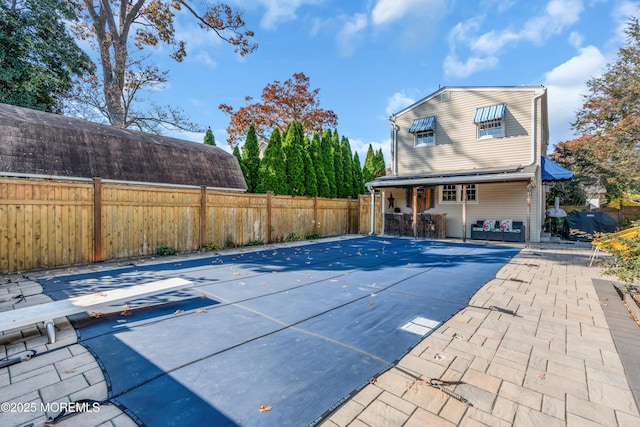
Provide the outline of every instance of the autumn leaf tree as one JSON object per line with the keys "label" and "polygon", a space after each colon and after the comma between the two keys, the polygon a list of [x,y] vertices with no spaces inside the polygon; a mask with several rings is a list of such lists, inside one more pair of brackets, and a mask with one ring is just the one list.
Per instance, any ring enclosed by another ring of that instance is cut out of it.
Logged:
{"label": "autumn leaf tree", "polygon": [[608,66],[602,76],[587,81],[588,93],[584,97],[582,109],[577,112],[575,121],[572,125],[577,138],[557,145],[554,154],[554,158],[570,168],[579,176],[588,178],[605,186],[609,200],[620,197],[629,190],[640,190],[640,128],[640,39],[640,25],[637,18],[633,18],[628,21],[625,31],[627,37],[625,45],[618,51],[617,60]]}
{"label": "autumn leaf tree", "polygon": [[142,104],[144,91],[165,84],[168,79],[168,73],[147,62],[147,57],[139,55],[144,48],[163,44],[172,49],[171,58],[180,63],[187,54],[186,41],[176,38],[174,24],[177,12],[189,15],[201,29],[212,31],[221,39],[234,47],[235,52],[243,56],[257,49],[257,44],[251,41],[254,33],[246,28],[242,12],[224,3],[204,7],[195,2],[186,0],[83,0],[77,2],[83,9],[82,19],[75,22],[73,29],[79,37],[90,40],[99,55],[100,72],[88,79],[75,96],[75,106],[87,106],[83,110],[77,109],[74,113],[81,115],[96,112],[112,125],[123,128],[133,128],[158,133],[164,128],[198,130],[197,126],[187,120],[180,109],[149,102]]}
{"label": "autumn leaf tree", "polygon": [[320,108],[319,89],[310,90],[309,78],[303,72],[297,73],[283,83],[275,81],[264,87],[261,97],[261,101],[250,103],[254,99],[249,96],[245,97],[246,105],[235,110],[232,106],[225,104],[220,104],[218,108],[230,116],[230,123],[227,129],[228,143],[232,146],[240,142],[246,133],[250,125],[254,124],[260,143],[267,143],[271,131],[275,126],[282,132],[295,121],[300,122],[304,133],[311,136],[315,132],[321,132],[326,127],[337,127],[337,116],[333,111]]}

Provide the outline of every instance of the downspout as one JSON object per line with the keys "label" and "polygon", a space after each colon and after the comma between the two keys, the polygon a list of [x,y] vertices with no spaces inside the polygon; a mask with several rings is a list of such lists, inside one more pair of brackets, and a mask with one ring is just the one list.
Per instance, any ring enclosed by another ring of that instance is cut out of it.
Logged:
{"label": "downspout", "polygon": [[[535,95],[532,99],[532,117],[531,158],[530,165],[536,165],[538,159],[536,138],[537,136],[537,127],[538,125],[536,121],[537,117],[536,101],[546,94],[546,90],[542,90],[539,94]],[[527,247],[529,247],[531,239],[531,204],[532,186],[536,186],[532,178],[527,187],[527,217],[526,234],[525,238]],[[540,196],[539,198],[538,203],[541,204]],[[537,169],[535,173],[540,173]]]}
{"label": "downspout", "polygon": [[546,92],[544,89],[543,91],[532,98],[532,135],[531,146],[532,148],[530,165],[533,165],[537,163],[537,146],[536,141],[537,129],[537,125],[536,120],[537,116],[536,101],[542,97]]}
{"label": "downspout", "polygon": [[391,126],[392,135],[391,136],[392,140],[391,149],[391,158],[392,176],[397,176],[397,136],[398,126],[396,125],[396,121],[395,113],[388,118],[388,120]]}

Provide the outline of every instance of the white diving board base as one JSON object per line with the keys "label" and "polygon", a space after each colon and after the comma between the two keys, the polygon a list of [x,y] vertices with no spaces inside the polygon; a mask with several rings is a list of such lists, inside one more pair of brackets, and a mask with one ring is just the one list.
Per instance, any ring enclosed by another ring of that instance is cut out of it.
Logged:
{"label": "white diving board base", "polygon": [[177,289],[189,287],[193,282],[179,278],[171,278],[163,280],[90,294],[36,305],[3,312],[0,313],[0,332],[24,327],[43,322],[47,331],[50,343],[55,343],[55,332],[54,319],[85,312],[94,307],[101,305],[131,298],[137,298],[170,291]]}

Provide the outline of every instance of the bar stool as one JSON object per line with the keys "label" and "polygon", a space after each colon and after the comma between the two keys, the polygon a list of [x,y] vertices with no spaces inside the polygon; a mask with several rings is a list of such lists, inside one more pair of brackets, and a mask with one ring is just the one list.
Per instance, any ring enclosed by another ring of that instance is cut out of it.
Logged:
{"label": "bar stool", "polygon": [[422,213],[421,216],[421,231],[422,237],[428,237],[433,238],[436,234],[435,226],[435,222],[433,221],[430,213]]}
{"label": "bar stool", "polygon": [[394,214],[390,213],[385,213],[385,231],[390,234],[399,234],[399,221]]}
{"label": "bar stool", "polygon": [[413,215],[408,213],[404,213],[403,215],[404,229],[404,235],[409,236],[409,235],[413,235]]}

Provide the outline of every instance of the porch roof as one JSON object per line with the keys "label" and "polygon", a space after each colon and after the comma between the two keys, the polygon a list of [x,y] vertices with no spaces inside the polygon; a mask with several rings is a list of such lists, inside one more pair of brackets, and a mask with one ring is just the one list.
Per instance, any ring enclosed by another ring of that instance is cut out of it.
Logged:
{"label": "porch roof", "polygon": [[370,182],[366,183],[367,188],[400,187],[407,187],[437,185],[454,184],[467,184],[520,181],[528,181],[536,176],[537,164],[525,166],[520,165],[498,169],[478,169],[462,171],[434,173],[421,175],[405,176],[388,176],[380,177]]}

